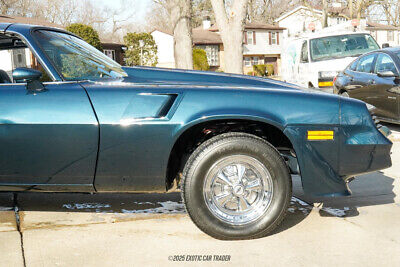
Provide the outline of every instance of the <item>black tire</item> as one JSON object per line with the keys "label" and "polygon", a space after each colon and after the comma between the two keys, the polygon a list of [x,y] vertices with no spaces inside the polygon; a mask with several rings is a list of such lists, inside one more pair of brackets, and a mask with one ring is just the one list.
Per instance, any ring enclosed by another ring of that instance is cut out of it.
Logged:
{"label": "black tire", "polygon": [[[256,136],[244,133],[227,133],[216,136],[205,142],[196,149],[187,161],[183,172],[182,197],[189,215],[193,222],[205,233],[215,238],[223,240],[236,240],[260,238],[265,236],[278,226],[285,217],[292,193],[292,188],[291,177],[287,166],[284,160],[276,149],[268,142]],[[273,186],[273,193],[267,209],[257,220],[241,225],[232,225],[220,219],[211,211],[207,205],[204,193],[204,188],[206,176],[212,166],[215,166],[216,162],[235,155],[244,155],[255,159],[263,165],[269,172]]]}
{"label": "black tire", "polygon": [[340,93],[340,96],[348,98],[350,98],[350,97],[347,91],[344,91]]}

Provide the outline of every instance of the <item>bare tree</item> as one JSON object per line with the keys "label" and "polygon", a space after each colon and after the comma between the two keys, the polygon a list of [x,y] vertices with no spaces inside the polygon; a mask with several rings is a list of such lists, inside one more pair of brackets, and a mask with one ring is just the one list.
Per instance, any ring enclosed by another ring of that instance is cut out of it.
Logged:
{"label": "bare tree", "polygon": [[191,0],[154,0],[154,2],[164,7],[164,8],[170,17],[170,24],[173,32],[174,40],[174,47],[175,67],[183,69],[193,69],[192,42],[191,15]]}
{"label": "bare tree", "polygon": [[249,0],[247,20],[254,22],[262,22],[266,23],[273,24],[275,20],[279,17],[284,13],[293,8],[303,0]]}
{"label": "bare tree", "polygon": [[205,17],[211,18],[210,19],[213,24],[215,22],[215,18],[214,14],[210,0],[192,0],[192,26],[195,27],[201,26],[202,23]]}
{"label": "bare tree", "polygon": [[32,10],[32,6],[35,6],[35,0],[0,0],[0,13],[4,15],[25,16],[29,15],[30,14]]}
{"label": "bare tree", "polygon": [[[320,20],[322,28],[323,27],[324,28],[328,26],[329,8],[328,0],[314,1],[304,0],[302,1],[304,6],[308,7],[308,8],[316,19]],[[322,14],[322,17],[320,13],[315,11],[315,7],[318,6],[322,6],[321,10]]]}
{"label": "bare tree", "polygon": [[400,26],[400,1],[396,0],[381,0],[378,5],[373,7],[375,10],[374,18],[385,23],[398,27]]}
{"label": "bare tree", "polygon": [[248,0],[233,0],[228,3],[223,0],[211,0],[216,20],[224,46],[225,56],[225,72],[243,74],[243,50],[244,28],[248,4]]}

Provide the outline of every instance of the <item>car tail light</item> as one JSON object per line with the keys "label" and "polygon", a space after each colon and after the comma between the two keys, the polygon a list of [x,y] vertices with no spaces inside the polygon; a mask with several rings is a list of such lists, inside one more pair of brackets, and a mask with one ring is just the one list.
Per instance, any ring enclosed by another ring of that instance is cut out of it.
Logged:
{"label": "car tail light", "polygon": [[333,80],[333,85],[337,79],[337,76],[335,76]]}

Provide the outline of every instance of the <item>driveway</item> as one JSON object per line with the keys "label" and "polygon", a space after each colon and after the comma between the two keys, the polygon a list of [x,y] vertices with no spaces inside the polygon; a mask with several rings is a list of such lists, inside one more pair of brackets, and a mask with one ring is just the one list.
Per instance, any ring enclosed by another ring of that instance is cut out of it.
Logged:
{"label": "driveway", "polygon": [[220,241],[210,238],[195,227],[186,214],[178,193],[164,194],[103,194],[99,195],[81,194],[0,194],[0,266],[87,266],[170,265],[183,264],[173,261],[174,256],[184,256],[185,264],[199,265],[200,259],[205,264],[219,265],[220,264],[278,266],[334,266],[341,265],[364,266],[400,266],[400,126],[387,125],[394,131],[393,168],[361,176],[350,184],[353,196],[329,199],[316,199],[303,195],[299,177],[293,175],[294,193],[287,217],[280,227],[269,236],[261,239],[245,241]]}

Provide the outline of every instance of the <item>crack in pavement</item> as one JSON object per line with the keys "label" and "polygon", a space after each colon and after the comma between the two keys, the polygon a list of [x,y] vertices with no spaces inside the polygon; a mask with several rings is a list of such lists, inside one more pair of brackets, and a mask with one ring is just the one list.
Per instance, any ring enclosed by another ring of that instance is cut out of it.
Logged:
{"label": "crack in pavement", "polygon": [[15,217],[16,221],[17,229],[19,233],[20,237],[21,249],[23,261],[23,266],[26,267],[26,263],[24,247],[23,234],[21,230],[20,221],[19,209],[18,204],[17,195],[15,192],[13,195],[13,200]]}

